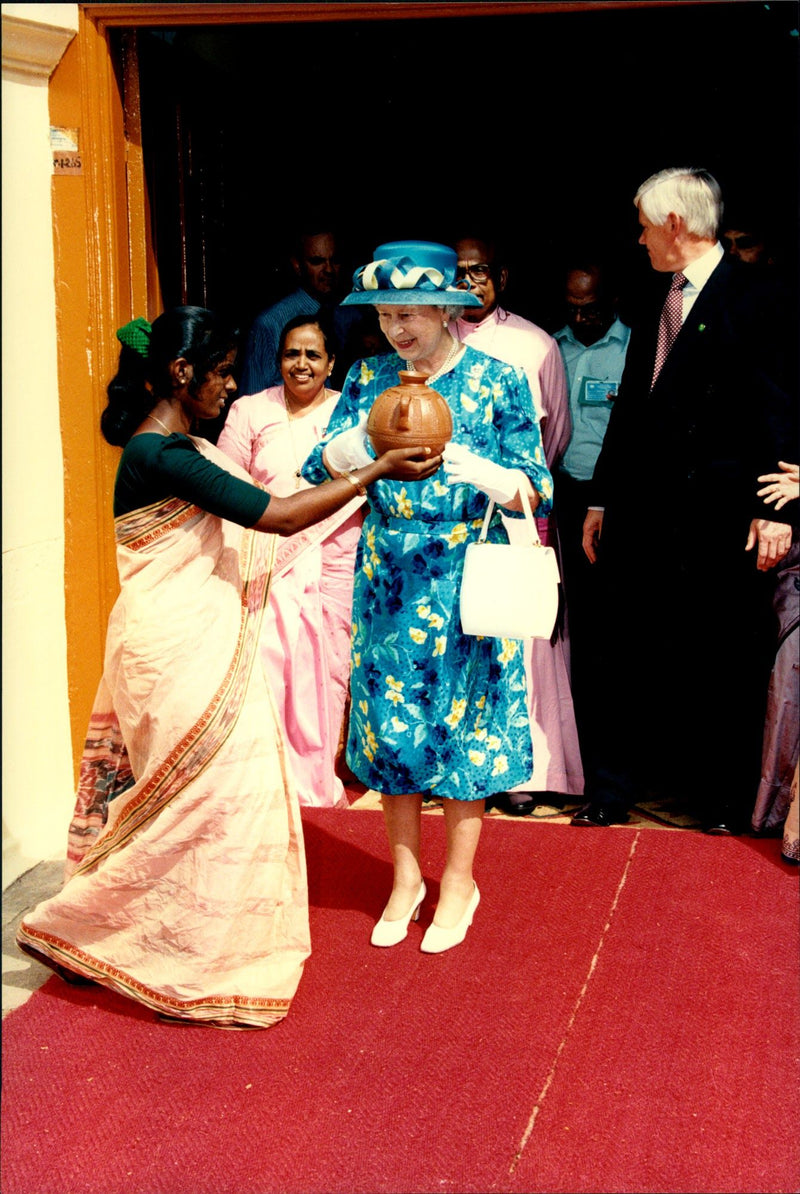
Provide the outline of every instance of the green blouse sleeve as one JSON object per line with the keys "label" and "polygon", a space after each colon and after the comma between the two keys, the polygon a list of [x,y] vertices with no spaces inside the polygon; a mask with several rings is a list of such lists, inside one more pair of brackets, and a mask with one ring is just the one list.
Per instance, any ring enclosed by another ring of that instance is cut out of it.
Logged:
{"label": "green blouse sleeve", "polygon": [[205,511],[246,527],[252,527],[266,510],[271,496],[254,484],[233,476],[200,453],[187,437],[176,433],[167,437],[156,434],[146,433],[132,437],[124,449],[116,479],[114,499],[114,516],[118,517],[167,497],[177,497],[193,503]]}

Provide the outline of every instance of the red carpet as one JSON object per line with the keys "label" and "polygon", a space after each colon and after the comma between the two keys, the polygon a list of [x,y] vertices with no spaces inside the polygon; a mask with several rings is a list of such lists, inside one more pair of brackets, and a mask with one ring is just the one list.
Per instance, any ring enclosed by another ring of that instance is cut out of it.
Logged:
{"label": "red carpet", "polygon": [[488,819],[476,871],[483,899],[465,944],[442,956],[421,955],[418,945],[435,900],[444,847],[442,817],[424,818],[424,849],[429,891],[422,917],[401,946],[380,952],[367,939],[388,890],[390,871],[378,812],[306,811],[314,951],[289,1018],[273,1030],[240,1034],[158,1024],[149,1012],[97,988],[73,988],[54,978],[4,1022],[2,1194],[351,1194],[514,1191],[795,1192],[800,1185],[797,1137],[798,954],[797,873],[779,859],[779,843],[627,828],[599,831]]}

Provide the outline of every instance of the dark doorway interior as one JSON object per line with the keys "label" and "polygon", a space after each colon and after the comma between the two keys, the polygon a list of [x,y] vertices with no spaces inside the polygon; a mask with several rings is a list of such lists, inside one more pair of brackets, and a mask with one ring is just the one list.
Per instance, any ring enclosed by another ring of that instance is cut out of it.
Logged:
{"label": "dark doorway interior", "polygon": [[559,322],[557,272],[564,253],[579,242],[597,242],[614,254],[628,279],[646,273],[638,250],[632,195],[645,176],[669,164],[705,165],[721,180],[729,207],[753,203],[771,218],[793,268],[797,203],[797,4],[778,2],[630,6],[626,9],[468,18],[191,27],[139,31],[143,137],[164,303],[199,302],[230,311],[245,329],[256,312],[292,287],[286,271],[286,238],[302,213],[327,212],[346,233],[349,267],[369,260],[378,241],[404,237],[449,240],[477,224],[507,238],[512,268],[508,306],[552,330]]}

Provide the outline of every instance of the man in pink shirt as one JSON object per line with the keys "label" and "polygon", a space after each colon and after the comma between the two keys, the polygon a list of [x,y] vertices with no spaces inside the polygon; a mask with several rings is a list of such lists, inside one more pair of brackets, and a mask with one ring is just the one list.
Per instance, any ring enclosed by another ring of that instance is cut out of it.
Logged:
{"label": "man in pink shirt", "polygon": [[[520,367],[527,377],[539,421],[548,468],[556,469],[570,441],[571,423],[565,369],[558,343],[540,327],[499,306],[508,278],[508,269],[499,256],[495,242],[477,237],[464,237],[453,243],[458,257],[457,278],[469,278],[471,290],[481,300],[481,307],[467,308],[463,316],[449,325],[454,337],[502,361]],[[516,815],[530,815],[546,794],[578,797],[583,791],[583,774],[569,680],[567,646],[560,628],[551,641],[533,639],[526,642],[526,665],[535,772],[529,781],[494,800],[504,811]],[[520,520],[503,518],[512,542],[522,542],[526,531]],[[554,543],[555,532],[547,519],[536,519],[541,540]]]}
{"label": "man in pink shirt", "polygon": [[457,278],[469,278],[472,292],[481,300],[481,308],[467,308],[462,317],[452,323],[450,330],[458,339],[498,359],[522,368],[528,380],[539,419],[547,464],[551,471],[556,468],[569,443],[571,428],[565,370],[558,344],[548,333],[534,323],[506,310],[499,305],[508,280],[508,268],[498,259],[496,243],[468,236],[457,241],[454,246],[458,256]]}

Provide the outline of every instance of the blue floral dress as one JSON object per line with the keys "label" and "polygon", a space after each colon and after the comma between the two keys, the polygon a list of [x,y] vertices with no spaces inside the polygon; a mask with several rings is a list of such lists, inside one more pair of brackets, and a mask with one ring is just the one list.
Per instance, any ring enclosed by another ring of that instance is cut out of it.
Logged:
{"label": "blue floral dress", "polygon": [[[533,766],[522,642],[462,635],[459,616],[459,593],[466,545],[477,538],[489,498],[471,485],[447,485],[443,470],[420,482],[380,480],[370,486],[370,506],[364,524],[357,558],[353,608],[351,706],[346,760],[354,775],[367,786],[384,794],[427,793],[435,797],[476,801],[529,779]],[[453,440],[504,466],[523,470],[543,498],[537,513],[549,513],[553,483],[545,463],[539,427],[528,384],[520,370],[467,346],[455,367],[436,381],[435,389],[446,398],[453,416]],[[326,441],[355,424],[382,391],[396,384],[404,362],[395,353],[362,360],[351,368],[325,438],[304,462],[303,475],[315,484],[329,478],[321,459]],[[507,541],[503,524],[496,514],[489,532],[490,541]]]}

